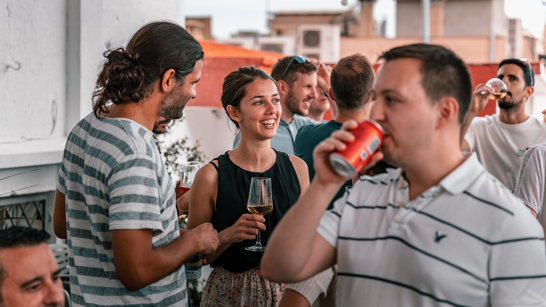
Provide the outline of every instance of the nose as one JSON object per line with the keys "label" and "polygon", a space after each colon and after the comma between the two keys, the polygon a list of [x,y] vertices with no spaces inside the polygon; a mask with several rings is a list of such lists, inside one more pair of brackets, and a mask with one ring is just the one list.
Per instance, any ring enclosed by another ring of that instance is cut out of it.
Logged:
{"label": "nose", "polygon": [[195,99],[197,96],[197,94],[196,85],[194,85],[192,86],[191,99]]}
{"label": "nose", "polygon": [[309,95],[310,98],[316,98],[317,96],[316,87],[311,87]]}
{"label": "nose", "polygon": [[56,282],[51,282],[53,281],[48,282],[46,286],[45,287],[47,292],[45,294],[43,302],[45,306],[64,306],[64,292],[61,281],[59,280]]}
{"label": "nose", "polygon": [[272,101],[268,101],[266,104],[266,113],[269,114],[275,114],[277,112],[277,108],[276,107],[273,103]]}

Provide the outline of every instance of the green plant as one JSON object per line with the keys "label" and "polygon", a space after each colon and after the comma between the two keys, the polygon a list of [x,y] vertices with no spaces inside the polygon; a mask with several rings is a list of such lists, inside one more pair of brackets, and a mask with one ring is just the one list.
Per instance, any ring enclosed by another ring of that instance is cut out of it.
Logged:
{"label": "green plant", "polygon": [[158,139],[154,133],[154,140],[159,151],[164,157],[168,173],[172,179],[173,174],[179,174],[182,169],[183,163],[196,161],[197,162],[205,162],[206,156],[199,148],[201,145],[198,139],[192,146],[187,136],[173,143],[168,147],[164,145],[164,141]]}

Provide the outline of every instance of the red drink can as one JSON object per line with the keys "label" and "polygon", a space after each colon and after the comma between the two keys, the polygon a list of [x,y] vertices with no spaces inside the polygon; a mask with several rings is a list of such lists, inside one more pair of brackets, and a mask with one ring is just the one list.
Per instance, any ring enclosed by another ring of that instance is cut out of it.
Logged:
{"label": "red drink can", "polygon": [[378,150],[382,143],[384,134],[382,127],[376,122],[372,120],[367,120],[359,124],[357,128],[350,132],[355,136],[355,140],[347,145],[346,149],[342,151],[336,151],[330,154],[329,158],[332,166],[336,172],[342,176],[354,178],[369,161],[374,153]]}

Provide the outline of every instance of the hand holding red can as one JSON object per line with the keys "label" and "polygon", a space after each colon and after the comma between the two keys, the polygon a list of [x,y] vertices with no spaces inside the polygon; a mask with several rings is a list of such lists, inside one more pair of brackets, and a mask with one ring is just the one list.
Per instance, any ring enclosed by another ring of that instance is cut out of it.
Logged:
{"label": "hand holding red can", "polygon": [[334,170],[341,176],[354,178],[360,173],[363,168],[367,166],[372,159],[372,157],[380,147],[383,141],[383,137],[384,133],[382,128],[379,124],[372,120],[367,120],[359,124],[355,129],[350,132],[354,135],[354,140],[346,144],[346,148],[342,150],[338,150],[330,154],[329,159]]}
{"label": "hand holding red can", "polygon": [[[342,184],[350,178],[354,178],[356,176],[350,176],[350,174],[344,175],[339,174],[332,166],[330,159],[330,155],[335,152],[341,152],[347,149],[347,148],[356,138],[352,131],[358,128],[359,124],[353,120],[348,120],[343,125],[341,129],[333,132],[331,136],[322,142],[315,148],[314,155],[315,176],[313,181],[317,181],[325,187],[332,184],[337,186]],[[383,159],[383,154],[376,151],[371,157],[369,161],[361,168],[367,168],[371,167],[381,160]]]}

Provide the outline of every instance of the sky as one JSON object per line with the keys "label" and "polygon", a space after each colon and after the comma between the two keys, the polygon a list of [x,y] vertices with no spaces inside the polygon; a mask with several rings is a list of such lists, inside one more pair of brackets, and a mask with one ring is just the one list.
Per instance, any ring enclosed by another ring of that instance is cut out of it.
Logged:
{"label": "sky", "polygon": [[[267,17],[267,10],[272,12],[279,11],[318,10],[345,10],[355,5],[359,0],[347,0],[347,5],[343,6],[340,0],[213,0],[186,0],[186,17],[212,16],[212,35],[218,39],[224,39],[241,30],[253,30],[264,34],[268,34]],[[523,27],[528,29],[537,37],[542,38],[545,21],[545,7],[542,3],[546,0],[504,0],[504,12],[510,18],[521,18]],[[376,0],[374,10],[374,18],[378,21],[387,19],[386,35],[391,38],[395,37],[395,0]]]}

